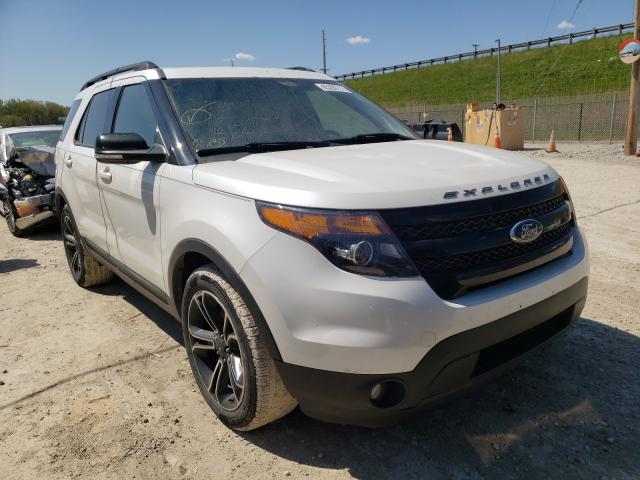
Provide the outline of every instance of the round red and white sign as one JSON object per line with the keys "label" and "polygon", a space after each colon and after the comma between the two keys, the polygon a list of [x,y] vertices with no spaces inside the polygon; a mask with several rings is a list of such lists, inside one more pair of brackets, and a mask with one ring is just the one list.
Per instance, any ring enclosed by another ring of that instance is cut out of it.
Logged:
{"label": "round red and white sign", "polygon": [[621,60],[625,63],[630,64],[636,62],[640,57],[640,41],[633,39],[628,39],[621,44],[619,54]]}

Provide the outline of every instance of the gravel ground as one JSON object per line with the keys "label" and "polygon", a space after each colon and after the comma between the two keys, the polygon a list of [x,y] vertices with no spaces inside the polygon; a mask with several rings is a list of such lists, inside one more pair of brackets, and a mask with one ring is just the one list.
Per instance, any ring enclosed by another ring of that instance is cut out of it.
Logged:
{"label": "gravel ground", "polygon": [[583,316],[569,333],[510,373],[463,398],[392,428],[368,429],[315,422],[296,411],[283,420],[255,432],[235,434],[219,423],[198,394],[181,342],[179,324],[120,281],[87,291],[77,287],[69,276],[58,232],[52,227],[24,239],[12,238],[3,224],[0,231],[0,478],[249,478],[491,478],[640,478],[640,448],[640,159],[623,157],[621,145],[560,145],[561,153],[549,155],[531,145],[524,154],[546,159],[566,178],[591,247],[592,269],[589,297]]}

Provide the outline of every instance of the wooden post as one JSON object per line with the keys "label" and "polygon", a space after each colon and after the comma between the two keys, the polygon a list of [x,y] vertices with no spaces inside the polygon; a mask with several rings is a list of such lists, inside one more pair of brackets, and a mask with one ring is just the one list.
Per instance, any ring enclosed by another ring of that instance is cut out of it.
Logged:
{"label": "wooden post", "polygon": [[[631,156],[635,155],[637,146],[636,141],[636,131],[637,109],[638,85],[640,73],[640,63],[637,61],[632,64],[628,110],[627,117],[627,130],[625,140],[625,156]],[[635,18],[634,35],[634,39],[640,40],[640,0],[636,0]]]}
{"label": "wooden post", "polygon": [[577,140],[581,142],[582,136],[582,129],[583,109],[584,103],[580,103],[579,112],[578,129],[577,136]]}
{"label": "wooden post", "polygon": [[610,120],[609,139],[609,144],[612,144],[613,130],[615,118],[616,105],[617,97],[617,93],[614,93],[613,98]]}
{"label": "wooden post", "polygon": [[535,142],[536,131],[537,115],[538,100],[536,97],[534,100],[534,107],[532,127],[532,142],[536,143]]}

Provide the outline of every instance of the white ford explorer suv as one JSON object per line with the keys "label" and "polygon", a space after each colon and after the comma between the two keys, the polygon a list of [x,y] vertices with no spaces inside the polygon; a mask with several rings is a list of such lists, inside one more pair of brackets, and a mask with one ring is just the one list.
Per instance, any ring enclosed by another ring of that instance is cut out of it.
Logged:
{"label": "white ford explorer suv", "polygon": [[501,372],[566,329],[577,319],[585,303],[589,269],[586,242],[578,226],[566,184],[553,169],[541,161],[494,149],[449,142],[421,140],[394,117],[329,76],[304,69],[207,68],[160,68],[148,61],[112,70],[87,82],[76,97],[57,148],[56,196],[70,273],[82,288],[106,282],[115,273],[182,322],[186,350],[199,389],[214,413],[232,429],[251,430],[282,417],[299,405],[303,412],[318,419],[364,425],[383,425],[439,402]]}

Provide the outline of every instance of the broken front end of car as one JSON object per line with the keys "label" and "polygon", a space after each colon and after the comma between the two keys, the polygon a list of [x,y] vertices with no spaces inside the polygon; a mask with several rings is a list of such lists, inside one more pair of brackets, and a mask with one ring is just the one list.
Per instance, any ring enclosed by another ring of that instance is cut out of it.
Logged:
{"label": "broken front end of car", "polygon": [[0,165],[0,193],[1,209],[11,233],[18,236],[26,230],[54,217],[55,168],[54,157],[55,148],[46,146],[33,146],[35,147],[14,148],[6,162]]}

